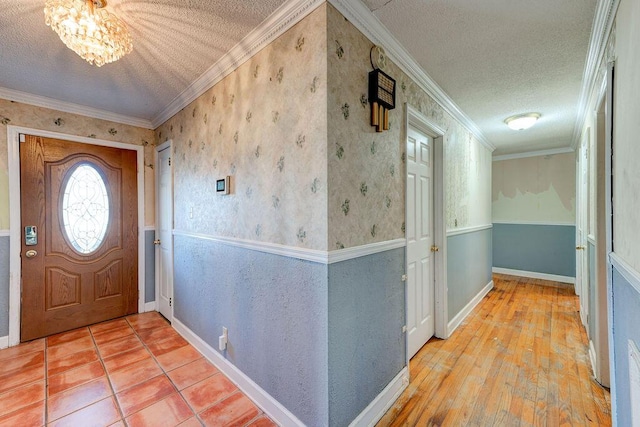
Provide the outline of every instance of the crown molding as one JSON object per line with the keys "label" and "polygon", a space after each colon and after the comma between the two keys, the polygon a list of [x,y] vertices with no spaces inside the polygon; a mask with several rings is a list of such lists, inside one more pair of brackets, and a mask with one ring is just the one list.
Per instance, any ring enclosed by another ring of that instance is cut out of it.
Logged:
{"label": "crown molding", "polygon": [[435,82],[417,62],[361,0],[327,0],[341,13],[360,31],[374,43],[384,47],[388,57],[404,72],[411,78],[448,113],[468,129],[479,141],[483,145],[493,153],[495,146],[488,141],[479,128],[457,105],[443,89]]}
{"label": "crown molding", "polygon": [[571,147],[564,147],[560,148],[534,151],[519,153],[501,155],[493,156],[492,161],[499,161],[517,159],[523,158],[543,156],[561,154],[571,153],[575,152],[575,149]]}
{"label": "crown molding", "polygon": [[0,86],[0,98],[8,100],[69,113],[113,122],[128,125],[149,129],[154,129],[150,120],[132,117],[103,110],[63,101],[58,100],[51,98],[6,88]]}
{"label": "crown molding", "polygon": [[158,114],[151,121],[155,129],[164,123],[242,65],[253,56],[289,29],[299,22],[324,2],[326,0],[292,0],[286,2],[256,28],[252,31],[219,60],[194,81]]}
{"label": "crown molding", "polygon": [[572,137],[572,142],[571,147],[574,149],[578,147],[583,128],[587,115],[589,104],[589,100],[597,84],[598,72],[599,68],[603,61],[608,39],[611,32],[619,4],[621,0],[599,0],[597,4],[593,23],[588,52],[583,73],[582,83],[578,105],[578,111]]}

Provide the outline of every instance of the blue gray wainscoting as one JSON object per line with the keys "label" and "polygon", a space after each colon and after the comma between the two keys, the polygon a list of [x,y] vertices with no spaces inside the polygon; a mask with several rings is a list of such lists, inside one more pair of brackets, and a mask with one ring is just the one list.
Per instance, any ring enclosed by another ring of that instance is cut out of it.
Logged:
{"label": "blue gray wainscoting", "polygon": [[310,426],[320,426],[328,424],[328,388],[327,384],[328,362],[328,310],[328,265],[233,246],[218,242],[190,236],[176,235],[174,239],[174,316],[181,322],[217,351],[218,341],[223,326],[228,328],[228,349],[222,354],[241,371],[306,424]]}
{"label": "blue gray wainscoting", "polygon": [[[613,297],[613,330],[616,396],[617,400],[617,426],[632,426],[632,421],[631,417],[633,404],[638,406],[639,402],[631,402],[630,389],[628,345],[629,340],[633,341],[638,348],[640,348],[640,282],[632,283],[614,266],[612,275]],[[636,276],[640,278],[640,273],[636,272]]]}
{"label": "blue gray wainscoting", "polygon": [[9,288],[10,284],[9,281],[10,277],[9,264],[9,248],[10,238],[7,236],[0,236],[0,337],[8,336],[9,332]]}
{"label": "blue gray wainscoting", "polygon": [[145,230],[144,236],[145,242],[145,303],[155,302],[155,247],[154,243],[155,237],[155,230]]}
{"label": "blue gray wainscoting", "polygon": [[405,286],[401,279],[405,269],[405,247],[336,263],[329,265],[329,332],[329,426],[346,426],[352,421],[372,402],[406,365],[406,342],[402,327],[405,323]]}
{"label": "blue gray wainscoting", "polygon": [[448,297],[448,316],[450,321],[492,281],[492,229],[486,229],[447,237],[447,275]]}
{"label": "blue gray wainscoting", "polygon": [[493,267],[571,277],[575,277],[575,225],[544,225],[522,224],[509,224],[493,223]]}

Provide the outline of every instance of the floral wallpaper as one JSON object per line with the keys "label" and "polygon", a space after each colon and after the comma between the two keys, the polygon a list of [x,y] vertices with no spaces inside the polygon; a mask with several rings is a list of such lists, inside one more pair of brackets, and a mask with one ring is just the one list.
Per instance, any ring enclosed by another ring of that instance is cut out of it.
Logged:
{"label": "floral wallpaper", "polygon": [[0,98],[0,230],[9,229],[9,200],[8,167],[7,126],[13,125],[74,135],[145,146],[145,225],[154,225],[154,183],[153,162],[155,138],[154,132],[150,130],[54,110],[6,100]]}
{"label": "floral wallpaper", "polygon": [[444,139],[446,168],[445,191],[447,195],[446,224],[448,229],[491,224],[491,152],[479,143],[470,132],[449,115],[390,60],[385,71],[396,80],[396,108],[390,111],[390,130],[378,134],[370,123],[370,107],[368,103],[368,74],[371,69],[369,53],[373,44],[332,6],[328,6],[327,16],[328,72],[328,213],[329,228],[328,239],[329,249],[339,249],[404,237],[405,207],[405,156],[404,103],[407,102],[446,130]]}
{"label": "floral wallpaper", "polygon": [[[327,155],[326,4],[317,9],[157,129],[156,136],[160,143],[172,139],[174,146],[174,165],[175,229],[184,231],[321,250],[327,250]],[[228,175],[231,177],[231,194],[224,196],[215,193],[215,181]]]}

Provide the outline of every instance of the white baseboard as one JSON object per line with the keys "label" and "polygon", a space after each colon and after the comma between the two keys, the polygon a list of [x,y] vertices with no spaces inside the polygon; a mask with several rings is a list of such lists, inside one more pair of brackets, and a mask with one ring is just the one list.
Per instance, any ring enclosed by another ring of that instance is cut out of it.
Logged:
{"label": "white baseboard", "polygon": [[157,311],[156,301],[151,301],[153,302],[148,302],[144,304],[144,312]]}
{"label": "white baseboard", "polygon": [[591,365],[592,370],[592,374],[594,378],[597,378],[596,371],[596,367],[597,363],[596,358],[596,354],[594,344],[592,340],[589,340],[589,354]]}
{"label": "white baseboard", "polygon": [[2,336],[4,337],[0,337],[0,349],[3,349],[8,347],[9,345],[9,337],[7,336]]}
{"label": "white baseboard", "polygon": [[409,383],[408,369],[405,366],[400,372],[385,388],[350,424],[349,427],[373,426],[379,421],[407,387]]}
{"label": "white baseboard", "polygon": [[174,317],[172,323],[174,329],[199,351],[225,375],[274,421],[279,425],[285,427],[293,426],[297,427],[305,425],[298,418],[241,371],[218,352],[187,327]]}
{"label": "white baseboard", "polygon": [[447,337],[450,337],[452,334],[460,325],[464,320],[481,301],[493,288],[494,284],[493,280],[492,280],[449,322],[447,326]]}
{"label": "white baseboard", "polygon": [[558,282],[571,284],[575,285],[575,277],[555,275],[543,273],[534,272],[501,268],[493,267],[492,269],[493,273],[511,275],[544,280],[554,281]]}

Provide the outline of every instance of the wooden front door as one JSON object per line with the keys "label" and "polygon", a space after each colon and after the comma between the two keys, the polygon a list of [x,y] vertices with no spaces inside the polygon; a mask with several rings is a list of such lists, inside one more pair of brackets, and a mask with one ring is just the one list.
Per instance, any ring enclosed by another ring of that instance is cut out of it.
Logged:
{"label": "wooden front door", "polygon": [[21,342],[64,331],[137,312],[138,277],[137,182],[137,156],[135,151],[32,136],[27,136],[20,144],[22,247],[21,257],[22,281]]}

